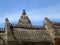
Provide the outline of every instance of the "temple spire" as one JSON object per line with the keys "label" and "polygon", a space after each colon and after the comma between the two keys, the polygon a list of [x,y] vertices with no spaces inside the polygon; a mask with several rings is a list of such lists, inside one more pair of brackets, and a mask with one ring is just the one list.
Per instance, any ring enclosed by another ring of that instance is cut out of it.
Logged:
{"label": "temple spire", "polygon": [[26,14],[25,9],[23,9],[22,15],[19,20],[18,25],[27,27],[28,25],[29,27],[32,26],[31,21],[30,20]]}
{"label": "temple spire", "polygon": [[23,9],[22,15],[26,15],[25,9]]}

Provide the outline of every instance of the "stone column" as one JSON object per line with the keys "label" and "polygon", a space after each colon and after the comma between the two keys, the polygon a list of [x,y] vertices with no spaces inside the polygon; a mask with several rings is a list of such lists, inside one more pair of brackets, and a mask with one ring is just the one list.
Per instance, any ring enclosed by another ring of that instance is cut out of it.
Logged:
{"label": "stone column", "polygon": [[8,41],[7,43],[8,37],[8,32],[10,29],[9,21],[8,18],[5,18],[5,31],[6,37],[5,41],[6,45],[8,45]]}

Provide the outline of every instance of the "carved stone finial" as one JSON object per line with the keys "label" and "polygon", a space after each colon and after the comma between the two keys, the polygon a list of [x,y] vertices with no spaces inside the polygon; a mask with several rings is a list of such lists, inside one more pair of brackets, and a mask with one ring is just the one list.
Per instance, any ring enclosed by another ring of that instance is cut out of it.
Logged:
{"label": "carved stone finial", "polygon": [[5,21],[9,21],[8,18],[5,18]]}
{"label": "carved stone finial", "polygon": [[5,18],[5,28],[6,32],[8,30],[10,30],[10,26],[8,18]]}
{"label": "carved stone finial", "polygon": [[22,15],[26,15],[25,9],[23,9],[23,11]]}
{"label": "carved stone finial", "polygon": [[49,24],[47,23],[51,24],[52,23],[46,16],[44,19],[45,23],[46,23]]}

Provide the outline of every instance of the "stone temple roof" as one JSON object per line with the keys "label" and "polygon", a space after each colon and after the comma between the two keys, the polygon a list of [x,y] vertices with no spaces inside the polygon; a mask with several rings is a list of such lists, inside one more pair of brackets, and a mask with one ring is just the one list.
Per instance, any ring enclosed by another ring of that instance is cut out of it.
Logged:
{"label": "stone temple roof", "polygon": [[34,29],[45,30],[44,26],[39,26],[35,25],[37,26],[33,25],[35,26],[32,25],[31,27],[25,26],[16,25],[11,27],[15,28],[19,28],[30,29]]}
{"label": "stone temple roof", "polygon": [[53,25],[55,29],[60,29],[60,22],[52,22]]}
{"label": "stone temple roof", "polygon": [[33,42],[46,41],[52,41],[53,39],[49,33],[50,32],[48,32],[45,30],[26,30],[18,29],[18,32],[17,29],[14,29],[14,34],[16,38],[19,42],[23,41],[27,42],[25,41],[29,42]]}
{"label": "stone temple roof", "polygon": [[58,26],[60,26],[60,22],[53,22],[52,21],[53,25]]}

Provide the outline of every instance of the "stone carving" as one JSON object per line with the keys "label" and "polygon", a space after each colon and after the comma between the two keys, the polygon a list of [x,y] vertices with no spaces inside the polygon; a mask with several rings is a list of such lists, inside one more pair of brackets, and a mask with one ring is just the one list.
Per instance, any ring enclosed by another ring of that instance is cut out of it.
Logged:
{"label": "stone carving", "polygon": [[0,35],[0,45],[5,45],[5,41]]}
{"label": "stone carving", "polygon": [[[38,43],[43,42],[48,42],[52,44],[55,44],[55,40],[57,32],[56,34],[55,29],[58,33],[58,30],[60,30],[60,25],[56,23],[51,22],[48,18],[45,17],[44,20],[44,25],[42,26],[36,26],[38,25],[34,26],[33,26],[30,20],[26,14],[25,10],[23,10],[22,15],[19,20],[17,24],[15,25],[11,24],[8,19],[7,17],[5,20],[5,28],[3,29],[0,28],[0,30],[4,30],[2,31],[0,31],[0,41],[1,43],[0,44],[4,44],[9,45],[10,43],[13,44],[13,45],[16,44],[16,45],[21,43],[19,42],[25,42],[23,41],[32,42],[40,42]],[[60,33],[59,34],[60,36]],[[11,42],[12,42],[13,43],[11,43]]]}
{"label": "stone carving", "polygon": [[[29,29],[31,30],[23,29],[18,28],[20,29],[16,28],[14,30],[14,34],[17,39],[17,40],[21,42],[22,41],[30,41],[28,42],[32,41],[30,42],[35,42],[38,41],[36,42],[41,41],[52,41],[53,40],[48,32],[44,30],[35,30]],[[18,31],[17,32],[17,30],[18,30]]]}

